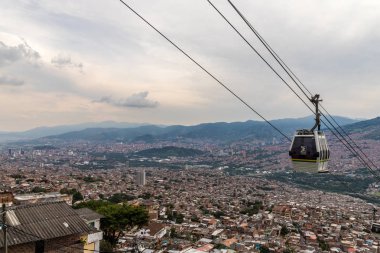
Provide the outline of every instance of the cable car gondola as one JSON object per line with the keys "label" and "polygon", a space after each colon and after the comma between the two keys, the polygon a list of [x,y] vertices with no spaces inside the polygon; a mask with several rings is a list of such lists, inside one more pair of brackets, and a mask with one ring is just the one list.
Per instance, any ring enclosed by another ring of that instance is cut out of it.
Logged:
{"label": "cable car gondola", "polygon": [[322,173],[328,173],[327,163],[330,157],[330,153],[325,135],[320,129],[320,115],[318,107],[319,95],[317,94],[309,100],[316,106],[316,122],[313,128],[310,130],[307,129],[297,130],[290,147],[289,152],[294,170],[297,172]]}

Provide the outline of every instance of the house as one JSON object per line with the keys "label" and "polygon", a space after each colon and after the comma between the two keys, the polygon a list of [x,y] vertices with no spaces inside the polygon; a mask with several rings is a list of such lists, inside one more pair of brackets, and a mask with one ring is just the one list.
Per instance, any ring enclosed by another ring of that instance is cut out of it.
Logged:
{"label": "house", "polygon": [[[88,238],[95,234],[101,232],[95,228],[90,226],[76,213],[74,209],[65,202],[49,202],[47,203],[32,204],[21,206],[13,206],[8,208],[6,212],[8,253],[21,253],[65,252],[69,253],[84,252],[84,247]],[[4,247],[3,234],[3,229],[0,232],[0,247]]]}
{"label": "house", "polygon": [[0,192],[0,204],[4,204],[3,203],[7,206],[11,206],[13,204],[14,196],[11,192]]}
{"label": "house", "polygon": [[94,228],[100,232],[90,234],[87,236],[86,241],[85,249],[85,253],[88,252],[99,252],[100,248],[100,242],[103,238],[103,234],[100,230],[100,219],[105,217],[104,216],[99,214],[92,210],[88,208],[79,208],[81,209],[76,209],[75,211],[89,226]]}
{"label": "house", "polygon": [[139,238],[152,239],[150,240],[161,239],[166,233],[166,228],[165,224],[153,222],[150,222],[149,224],[138,231],[135,235]]}
{"label": "house", "polygon": [[51,192],[47,193],[35,193],[23,194],[15,195],[13,201],[15,205],[36,204],[36,203],[57,202],[64,201],[69,205],[73,204],[72,203],[72,195],[64,194],[62,194],[58,192]]}

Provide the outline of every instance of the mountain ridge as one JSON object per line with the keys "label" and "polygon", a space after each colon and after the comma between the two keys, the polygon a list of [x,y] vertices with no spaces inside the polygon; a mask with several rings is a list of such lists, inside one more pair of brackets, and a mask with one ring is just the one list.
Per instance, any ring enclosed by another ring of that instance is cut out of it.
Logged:
{"label": "mountain ridge", "polygon": [[[43,140],[68,141],[82,140],[87,141],[109,141],[132,142],[136,141],[149,142],[163,140],[170,141],[181,139],[190,139],[207,140],[221,142],[227,142],[241,140],[247,140],[270,141],[274,138],[281,138],[280,134],[265,122],[249,120],[244,122],[226,122],[204,123],[196,125],[188,126],[179,125],[165,126],[147,125],[134,128],[89,128],[77,131],[69,132],[63,134],[44,137]],[[270,122],[277,126],[281,131],[290,136],[298,129],[311,128],[315,119],[311,116],[295,119],[277,119]],[[355,120],[338,116],[334,118],[342,125],[358,122]]]}
{"label": "mountain ridge", "polygon": [[56,135],[74,131],[82,130],[87,128],[96,127],[102,127],[100,128],[109,127],[130,128],[139,126],[148,125],[148,123],[133,123],[125,122],[105,121],[100,122],[89,122],[77,124],[67,125],[47,126],[43,126],[37,127],[23,131],[15,131],[17,132],[9,131],[0,131],[0,141],[4,142],[9,141],[25,140],[29,140],[43,137],[51,135]]}

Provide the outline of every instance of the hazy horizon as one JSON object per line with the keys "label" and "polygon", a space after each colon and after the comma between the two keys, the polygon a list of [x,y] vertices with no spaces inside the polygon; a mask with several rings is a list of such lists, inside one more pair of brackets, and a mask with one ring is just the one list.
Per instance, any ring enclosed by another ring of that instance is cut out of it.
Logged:
{"label": "hazy horizon", "polygon": [[[229,123],[240,122],[253,121],[264,122],[264,120],[260,119],[245,119],[247,120],[235,121],[223,121],[201,122],[196,122],[193,124],[174,124],[176,123],[170,124],[161,124],[149,122],[129,122],[125,121],[125,122],[109,120],[102,121],[96,122],[84,122],[68,124],[56,125],[42,125],[24,129],[13,131],[4,130],[0,128],[0,133],[11,133],[24,132],[36,129],[43,128],[67,127],[80,126],[80,125],[103,124],[107,123],[114,124],[119,124],[142,125],[146,125],[167,126],[178,125],[189,126],[200,125],[198,124],[218,123],[222,122]],[[304,117],[288,118],[284,118],[270,119],[270,121],[293,119],[301,119],[306,118],[313,117],[313,115],[309,115]],[[352,118],[344,116],[336,115],[333,117],[341,117],[357,121],[361,121],[368,120],[370,119],[358,118]]]}

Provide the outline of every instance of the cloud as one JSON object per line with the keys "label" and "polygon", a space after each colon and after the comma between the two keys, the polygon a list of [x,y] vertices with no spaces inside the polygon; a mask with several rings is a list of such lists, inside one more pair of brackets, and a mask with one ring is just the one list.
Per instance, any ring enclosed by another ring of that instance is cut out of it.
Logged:
{"label": "cloud", "polygon": [[20,86],[24,84],[24,81],[19,79],[7,76],[0,76],[0,85],[18,86]]}
{"label": "cloud", "polygon": [[8,65],[21,60],[34,61],[38,60],[40,58],[40,54],[28,45],[26,41],[23,41],[23,43],[16,46],[9,46],[4,43],[5,42],[0,41],[0,66],[3,66]]}
{"label": "cloud", "polygon": [[59,68],[69,67],[70,68],[77,68],[81,71],[82,71],[83,65],[82,63],[76,63],[72,62],[71,58],[69,55],[65,55],[59,54],[51,59],[51,63],[55,66]]}
{"label": "cloud", "polygon": [[148,91],[143,91],[145,92],[141,92],[133,94],[129,97],[125,99],[116,100],[109,96],[105,96],[101,98],[98,100],[94,100],[93,102],[110,104],[116,106],[122,107],[143,108],[154,108],[158,106],[160,104],[156,101],[155,101],[147,99],[147,97],[149,93]]}

